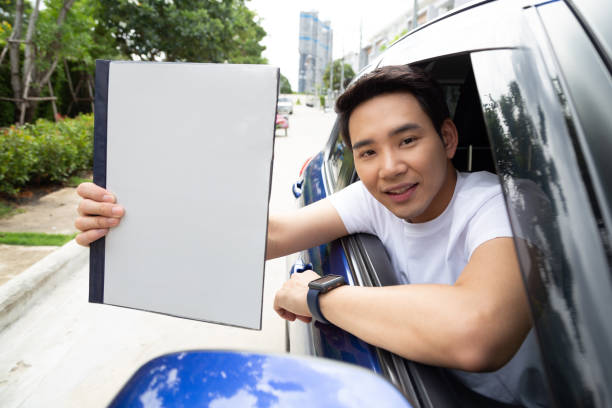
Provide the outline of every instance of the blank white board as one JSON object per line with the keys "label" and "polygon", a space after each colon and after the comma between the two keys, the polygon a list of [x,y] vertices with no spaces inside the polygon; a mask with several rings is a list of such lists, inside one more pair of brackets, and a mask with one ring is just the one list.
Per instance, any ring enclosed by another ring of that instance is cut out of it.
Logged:
{"label": "blank white board", "polygon": [[270,66],[254,65],[97,61],[96,79],[94,162],[94,182],[114,192],[127,211],[121,222],[105,239],[92,244],[90,264],[90,301],[162,313],[187,318],[257,329],[261,328],[263,280],[278,82],[278,69]]}

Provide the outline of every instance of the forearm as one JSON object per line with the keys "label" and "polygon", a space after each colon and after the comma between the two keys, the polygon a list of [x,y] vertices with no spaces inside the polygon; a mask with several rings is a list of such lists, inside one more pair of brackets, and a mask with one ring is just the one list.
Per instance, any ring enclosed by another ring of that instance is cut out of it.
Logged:
{"label": "forearm", "polygon": [[507,325],[503,318],[507,311],[498,310],[496,303],[473,295],[470,290],[455,286],[430,284],[426,285],[407,285],[379,288],[350,287],[346,285],[320,297],[321,310],[325,317],[333,323],[369,343],[396,353],[406,358],[424,363],[473,371],[492,369],[504,364],[514,353],[526,334],[528,327],[518,328],[514,325]]}
{"label": "forearm", "polygon": [[340,217],[329,201],[325,199],[294,211],[283,213],[270,214],[268,218],[268,227],[266,253],[266,259],[271,259],[283,256],[329,242],[347,234],[346,230]]}

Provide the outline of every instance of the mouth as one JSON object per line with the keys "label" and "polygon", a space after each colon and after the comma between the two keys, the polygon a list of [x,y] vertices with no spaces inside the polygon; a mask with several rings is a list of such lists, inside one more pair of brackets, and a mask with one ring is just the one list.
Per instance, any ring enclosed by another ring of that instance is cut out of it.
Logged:
{"label": "mouth", "polygon": [[411,183],[407,184],[397,185],[382,191],[392,200],[396,202],[402,202],[408,200],[412,195],[416,189],[419,183]]}

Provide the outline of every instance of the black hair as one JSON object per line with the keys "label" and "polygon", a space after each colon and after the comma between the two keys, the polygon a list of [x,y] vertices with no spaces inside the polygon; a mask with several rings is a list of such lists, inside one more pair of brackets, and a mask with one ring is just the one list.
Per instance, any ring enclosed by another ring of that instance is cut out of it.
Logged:
{"label": "black hair", "polygon": [[352,149],[348,127],[350,116],[357,106],[379,95],[391,93],[410,93],[415,97],[423,110],[431,120],[436,131],[440,135],[442,124],[450,115],[441,87],[431,76],[421,69],[407,65],[395,65],[379,68],[362,76],[345,91],[336,101],[335,109],[339,116],[340,131],[344,141],[348,147]]}

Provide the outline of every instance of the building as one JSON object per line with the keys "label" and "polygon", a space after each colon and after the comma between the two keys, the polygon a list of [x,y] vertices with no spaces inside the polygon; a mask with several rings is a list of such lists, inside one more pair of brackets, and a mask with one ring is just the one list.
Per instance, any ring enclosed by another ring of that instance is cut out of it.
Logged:
{"label": "building", "polygon": [[326,68],[332,59],[332,50],[333,32],[329,21],[323,21],[319,20],[317,11],[300,12],[299,50],[300,58],[299,64],[298,87],[298,92],[314,94],[319,92],[323,85],[323,76]]}
{"label": "building", "polygon": [[[344,56],[345,61],[351,65],[356,73],[359,71],[379,55],[389,46],[411,30],[414,26],[413,20],[414,16],[413,10],[409,9],[398,17],[387,26],[362,45],[358,53],[351,52]],[[469,0],[419,0],[417,8],[417,25],[423,24],[430,20],[434,19],[450,10],[467,2]]]}

